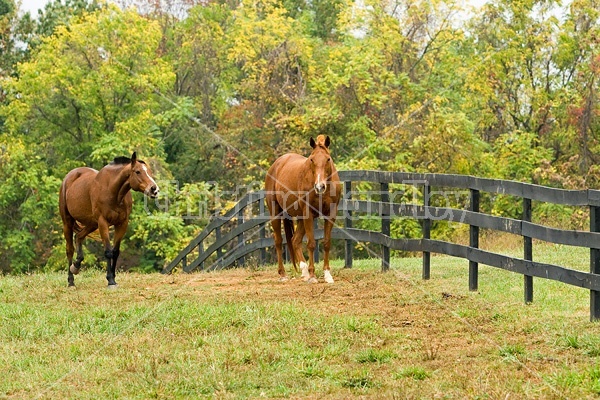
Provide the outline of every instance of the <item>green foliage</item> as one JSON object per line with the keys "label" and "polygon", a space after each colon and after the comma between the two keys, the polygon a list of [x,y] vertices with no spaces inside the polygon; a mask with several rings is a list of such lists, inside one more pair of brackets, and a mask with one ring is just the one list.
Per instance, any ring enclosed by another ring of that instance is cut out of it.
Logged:
{"label": "green foliage", "polygon": [[1,0],[3,1],[0,1],[0,17],[4,17],[13,13],[14,13],[16,7],[14,1],[5,0]]}
{"label": "green foliage", "polygon": [[537,135],[531,133],[515,132],[500,135],[494,145],[496,164],[496,176],[506,179],[517,180],[531,182],[534,177],[534,172],[540,167],[542,163],[549,161],[552,157],[552,151],[540,145]]}
{"label": "green foliage", "polygon": [[[536,134],[530,133],[515,132],[500,135],[494,144],[495,159],[496,170],[494,176],[499,178],[529,182],[533,181],[536,174],[545,162],[548,162],[552,155],[550,150],[540,145]],[[519,218],[522,211],[522,205],[513,196],[499,195],[495,195],[493,202],[491,212],[494,213],[515,218]]]}
{"label": "green foliage", "polygon": [[[114,8],[108,8],[88,15],[69,27],[59,26],[55,34],[44,41],[33,60],[19,66],[20,77],[8,83],[12,100],[4,110],[8,131],[15,135],[21,135],[31,143],[42,143],[40,150],[52,166],[63,167],[63,160],[81,160],[98,168],[113,158],[116,154],[130,154],[132,148],[147,154],[161,154],[149,131],[152,124],[151,116],[161,109],[160,93],[167,93],[172,86],[174,77],[170,66],[155,56],[161,36],[158,24],[140,17],[132,11],[122,12]],[[25,133],[35,132],[35,138]]]}
{"label": "green foliage", "polygon": [[[0,88],[3,86],[2,80],[14,74],[16,64],[24,58],[26,51],[18,43],[27,34],[30,29],[28,17],[19,18],[17,5],[14,0],[0,0]],[[0,89],[0,105],[4,101],[5,93]]]}
{"label": "green foliage", "polygon": [[59,228],[57,209],[59,200],[57,196],[60,180],[51,176],[47,176],[46,166],[41,157],[26,147],[22,141],[3,137],[0,149],[0,204],[0,236],[4,238],[0,245],[1,254],[0,261],[0,271],[7,272],[26,272],[44,263],[52,247],[57,241],[57,232]]}
{"label": "green foliage", "polygon": [[[97,0],[55,0],[47,3],[42,10],[39,10],[36,20],[36,34],[40,37],[46,37],[51,36],[56,28],[61,25],[69,25],[71,19],[76,16],[80,16],[90,12],[94,12],[102,6]],[[30,44],[35,46],[35,42]]]}
{"label": "green foliage", "polygon": [[187,96],[198,108],[197,117],[202,123],[211,129],[215,128],[220,116],[227,108],[228,97],[233,95],[233,88],[237,75],[237,70],[234,65],[228,62],[228,51],[231,46],[229,41],[224,39],[227,31],[231,29],[232,21],[232,10],[224,5],[214,3],[207,6],[195,7],[190,10],[188,17],[173,27],[172,32],[168,35],[167,54],[174,68],[177,78],[175,90],[178,96]]}
{"label": "green foliage", "polygon": [[148,271],[162,270],[167,263],[176,256],[180,249],[186,246],[196,232],[208,223],[211,211],[208,207],[214,207],[215,197],[208,184],[199,183],[195,184],[186,184],[180,189],[166,182],[161,184],[164,198],[154,201],[145,198],[137,203],[136,212],[132,215],[131,224],[133,233],[131,237],[132,246],[138,246],[144,249],[143,256],[138,265],[132,266],[134,270]]}

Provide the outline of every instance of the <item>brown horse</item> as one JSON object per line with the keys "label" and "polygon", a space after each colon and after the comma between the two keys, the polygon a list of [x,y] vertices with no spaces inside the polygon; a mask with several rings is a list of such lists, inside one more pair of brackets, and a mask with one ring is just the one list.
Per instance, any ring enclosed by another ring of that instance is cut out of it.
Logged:
{"label": "brown horse", "polygon": [[[316,141],[311,137],[310,144],[313,150],[308,158],[295,153],[288,153],[278,158],[269,169],[265,180],[266,200],[274,233],[274,238],[278,259],[278,271],[282,281],[287,280],[282,257],[282,245],[281,222],[283,220],[285,235],[294,268],[298,271],[295,263],[299,260],[303,278],[311,283],[317,282],[314,271],[314,251],[316,244],[314,237],[313,224],[314,219],[323,216],[325,220],[324,227],[324,278],[326,282],[333,283],[329,265],[330,237],[335,221],[342,187],[329,150],[330,140],[329,136],[319,135]],[[302,243],[305,233],[307,237],[307,247],[309,254],[309,264],[307,265],[302,250]],[[293,217],[298,220],[297,229],[294,234]]]}
{"label": "brown horse", "polygon": [[[99,171],[91,168],[83,167],[74,169],[65,176],[60,189],[59,198],[59,209],[63,224],[63,230],[66,241],[66,252],[69,264],[68,279],[69,286],[74,286],[74,275],[78,274],[84,257],[82,246],[83,241],[86,236],[98,229],[103,243],[107,260],[107,272],[108,288],[116,288],[115,275],[116,264],[120,251],[120,243],[126,232],[130,214],[132,210],[132,196],[130,190],[142,192],[152,198],[158,197],[159,188],[151,175],[151,171],[143,161],[138,160],[135,151],[131,158],[119,157]],[[109,226],[114,226],[114,246],[110,245]],[[73,242],[74,232],[77,249],[77,259],[73,262],[74,247]]]}

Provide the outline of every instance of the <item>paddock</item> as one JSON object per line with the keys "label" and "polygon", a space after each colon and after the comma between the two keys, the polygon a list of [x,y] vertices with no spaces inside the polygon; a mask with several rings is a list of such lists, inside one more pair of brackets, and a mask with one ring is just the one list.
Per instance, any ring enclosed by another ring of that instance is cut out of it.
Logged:
{"label": "paddock", "polygon": [[[0,366],[4,378],[0,384],[1,393],[17,398],[180,398],[201,396],[224,398],[457,398],[591,398],[597,395],[599,370],[597,362],[600,349],[596,323],[587,322],[589,298],[585,290],[551,280],[536,281],[536,302],[523,306],[520,275],[480,265],[480,291],[474,292],[465,289],[465,259],[432,255],[431,280],[421,280],[421,258],[391,258],[389,271],[381,273],[381,259],[354,260],[353,269],[344,268],[343,260],[331,260],[335,284],[307,284],[298,278],[279,283],[276,263],[258,267],[247,260],[246,267],[208,272],[158,274],[120,273],[120,288],[113,292],[96,284],[103,276],[102,269],[82,269],[76,290],[65,287],[63,272],[5,277],[0,283],[3,298],[0,357],[12,360]],[[548,257],[581,266],[587,263],[585,248],[571,253],[563,245],[538,244]],[[493,241],[505,248],[507,243],[497,238]]]}

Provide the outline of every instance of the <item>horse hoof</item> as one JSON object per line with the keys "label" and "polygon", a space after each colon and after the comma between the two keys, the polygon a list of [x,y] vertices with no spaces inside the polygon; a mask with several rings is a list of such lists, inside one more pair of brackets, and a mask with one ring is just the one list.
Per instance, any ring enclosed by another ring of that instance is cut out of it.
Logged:
{"label": "horse hoof", "polygon": [[285,282],[289,281],[289,278],[286,276],[281,276],[279,279],[280,282]]}
{"label": "horse hoof", "polygon": [[326,283],[330,284],[334,283],[334,280],[329,270],[326,270],[324,273],[324,279]]}
{"label": "horse hoof", "polygon": [[318,283],[318,282],[317,278],[313,277],[310,277],[306,282],[310,284],[317,283]]}
{"label": "horse hoof", "polygon": [[74,275],[76,275],[80,272],[80,268],[75,267],[74,263],[73,265],[72,263],[69,268],[70,272]]}
{"label": "horse hoof", "polygon": [[118,288],[118,285],[116,284],[109,284],[108,287],[108,289],[113,290]]}
{"label": "horse hoof", "polygon": [[75,289],[76,287],[74,283],[69,283],[68,286],[68,288],[71,288]]}

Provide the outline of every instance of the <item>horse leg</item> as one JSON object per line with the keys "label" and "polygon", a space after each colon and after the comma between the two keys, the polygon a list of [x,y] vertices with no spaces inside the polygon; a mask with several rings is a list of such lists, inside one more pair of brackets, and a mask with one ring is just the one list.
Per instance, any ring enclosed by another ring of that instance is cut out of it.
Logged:
{"label": "horse leg", "polygon": [[71,270],[71,266],[73,262],[74,247],[73,240],[73,225],[74,221],[71,219],[63,223],[63,232],[66,242],[66,253],[68,261],[68,287],[75,286],[74,281],[74,275]]}
{"label": "horse leg", "polygon": [[327,283],[334,283],[334,281],[330,271],[329,260],[329,253],[331,245],[331,232],[333,227],[335,223],[335,219],[336,211],[334,210],[331,215],[335,217],[329,217],[325,216],[324,229],[324,237],[323,241],[324,255],[324,264],[323,268],[324,272],[324,278]]}
{"label": "horse leg", "polygon": [[273,230],[274,242],[278,260],[278,272],[280,276],[280,280],[284,281],[288,280],[283,263],[283,252],[282,245],[283,241],[281,227],[283,215],[283,210],[275,199],[271,194],[267,194],[266,201],[270,216],[270,222]]}
{"label": "horse leg", "polygon": [[283,262],[283,249],[282,245],[283,241],[281,230],[281,216],[276,214],[276,215],[271,217],[271,225],[273,230],[274,240],[278,261],[278,272],[280,276],[280,280],[284,281],[288,280],[285,270]]}
{"label": "horse leg", "polygon": [[126,232],[128,224],[127,219],[124,223],[118,226],[115,226],[114,241],[114,245],[112,251],[112,264],[109,260],[109,268],[107,268],[107,279],[109,287],[116,287],[117,285],[116,280],[115,282],[117,260],[119,256],[120,252],[120,243]]}
{"label": "horse leg", "polygon": [[113,248],[110,242],[109,228],[109,224],[102,216],[98,220],[98,227],[104,247],[105,252],[105,256],[107,260],[107,273],[106,277],[108,282],[108,288],[116,288],[116,283],[114,279],[114,275],[112,263],[113,257]]}
{"label": "horse leg", "polygon": [[310,276],[308,272],[308,265],[302,251],[302,241],[304,237],[305,233],[305,228],[303,222],[299,222],[297,225],[297,229],[293,237],[293,246],[295,250],[295,258],[299,263],[301,269],[302,275],[301,275],[304,280],[308,280]]}
{"label": "horse leg", "polygon": [[76,276],[80,272],[81,264],[84,259],[84,254],[82,245],[85,237],[96,229],[96,226],[93,225],[89,226],[84,226],[81,231],[77,232],[75,236],[75,242],[77,250],[77,257],[74,262],[70,265],[69,272]]}
{"label": "horse leg", "polygon": [[307,239],[307,248],[309,256],[309,260],[308,271],[309,276],[307,280],[308,283],[314,283],[318,282],[318,281],[315,275],[314,256],[314,251],[316,247],[316,242],[314,238],[314,232],[313,223],[314,219],[311,215],[303,219],[304,227],[306,233]]}

